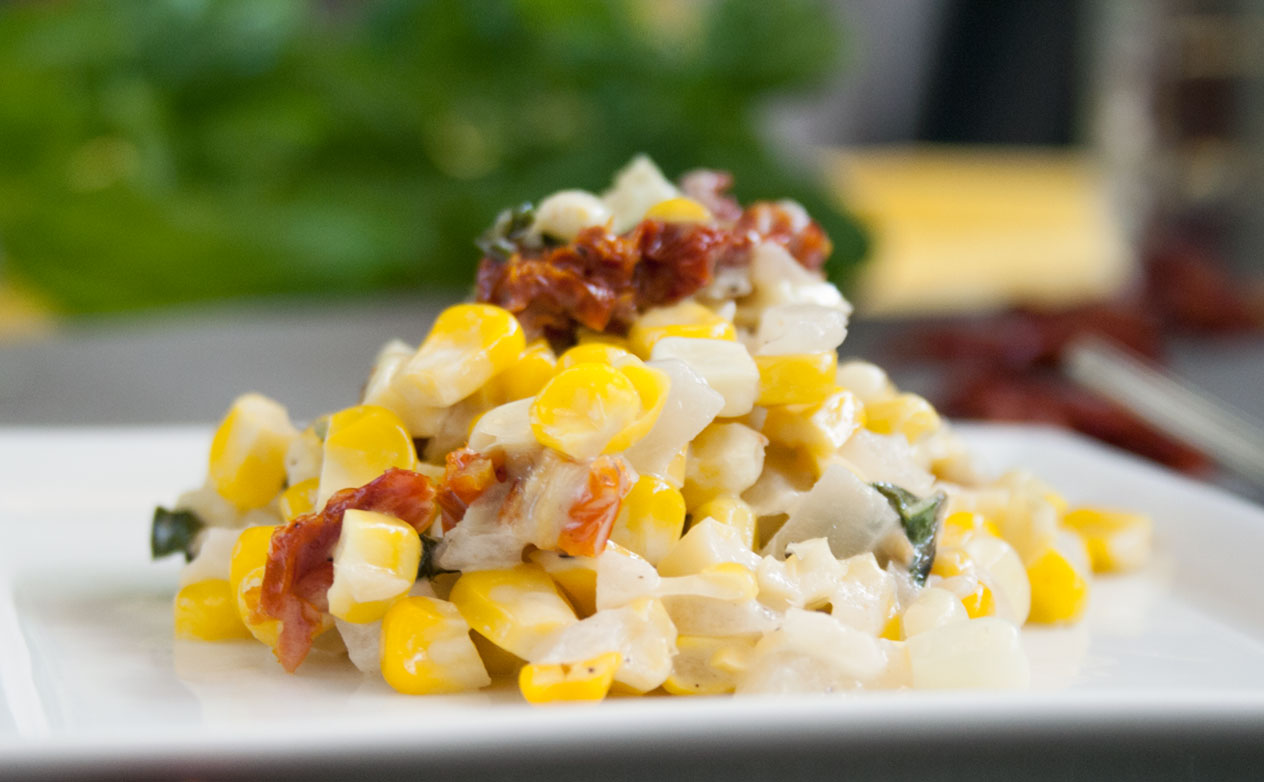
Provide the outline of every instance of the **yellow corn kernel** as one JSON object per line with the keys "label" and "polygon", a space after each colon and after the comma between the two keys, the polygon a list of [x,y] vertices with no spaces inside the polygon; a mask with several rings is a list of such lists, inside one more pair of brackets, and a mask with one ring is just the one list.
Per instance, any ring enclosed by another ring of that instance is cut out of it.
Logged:
{"label": "yellow corn kernel", "polygon": [[669,336],[736,340],[736,330],[731,322],[694,301],[685,300],[673,305],[649,310],[633,323],[628,334],[628,342],[632,352],[643,359],[649,359],[655,342]]}
{"label": "yellow corn kernel", "polygon": [[595,614],[597,566],[597,557],[572,556],[549,550],[534,550],[528,556],[531,562],[543,568],[562,590],[581,618]]}
{"label": "yellow corn kernel", "polygon": [[496,645],[477,632],[473,632],[469,635],[490,677],[498,677],[517,676],[525,661]]}
{"label": "yellow corn kernel", "polygon": [[[598,557],[572,556],[549,550],[534,550],[528,556],[531,562],[543,568],[557,584],[581,617],[591,616],[596,610],[596,584],[598,564]],[[609,539],[602,554],[612,553],[641,559],[639,555]]]}
{"label": "yellow corn kernel", "polygon": [[610,345],[628,350],[628,345],[626,338],[615,334],[601,331],[597,331],[581,326],[576,331],[576,344],[583,345],[597,343]]}
{"label": "yellow corn kernel", "polygon": [[643,557],[655,566],[666,552],[682,535],[686,510],[683,495],[661,478],[648,474],[639,477],[625,497],[609,538]]}
{"label": "yellow corn kernel", "polygon": [[670,377],[660,369],[639,365],[624,365],[619,370],[630,380],[638,395],[639,409],[636,418],[613,438],[605,449],[605,453],[613,453],[625,450],[647,435],[656,423],[665,403],[670,387]]}
{"label": "yellow corn kernel", "polygon": [[574,611],[559,592],[554,582],[541,567],[523,564],[512,568],[469,572],[463,573],[451,589],[450,599],[471,627],[502,648],[522,658],[529,658],[533,648],[550,634],[577,621]]}
{"label": "yellow corn kernel", "polygon": [[1061,494],[1049,488],[1042,496],[1045,502],[1049,504],[1053,507],[1060,518],[1068,513],[1069,509],[1069,505],[1066,499]]}
{"label": "yellow corn kernel", "polygon": [[415,356],[401,368],[397,382],[402,384],[402,390],[416,404],[433,407],[447,407],[468,396],[483,386],[492,378],[509,367],[520,357],[526,345],[523,330],[515,317],[506,310],[487,304],[460,304],[448,308],[441,313]]}
{"label": "yellow corn kernel", "polygon": [[680,635],[677,639],[677,653],[673,660],[672,672],[662,686],[668,692],[674,695],[716,695],[734,692],[737,678],[731,664],[732,659],[749,653],[753,646],[753,641],[717,637]]}
{"label": "yellow corn kernel", "polygon": [[914,442],[940,426],[940,417],[931,405],[923,397],[909,393],[901,393],[891,398],[873,401],[866,406],[866,428],[878,434],[903,434],[909,442]]}
{"label": "yellow corn kernel", "polygon": [[[990,587],[978,577],[978,566],[966,551],[955,547],[965,541],[969,535],[977,533],[988,521],[980,514],[958,512],[950,515],[945,521],[942,542],[944,547],[937,551],[932,566],[931,573],[942,578],[951,578],[970,575],[974,588],[969,594],[961,595],[961,601],[970,619],[993,615],[996,611],[995,597]],[[948,521],[953,520],[953,526],[949,526]]]}
{"label": "yellow corn kernel", "polygon": [[277,527],[269,525],[249,527],[241,531],[231,553],[229,582],[233,593],[237,595],[242,581],[249,573],[266,565],[271,538]]}
{"label": "yellow corn kernel", "polygon": [[407,592],[417,578],[422,546],[419,535],[411,525],[386,514],[352,508],[344,513],[341,534],[333,555],[334,579],[327,593],[330,614],[349,622],[362,624],[376,621],[384,615],[394,599]]}
{"label": "yellow corn kernel", "polygon": [[1089,592],[1088,575],[1079,563],[1074,552],[1066,551],[1065,543],[1048,549],[1028,562],[1026,568],[1031,587],[1031,608],[1029,616],[1030,621],[1040,623],[1075,622],[1081,617],[1087,605]]}
{"label": "yellow corn kernel", "polygon": [[531,428],[539,442],[578,460],[590,459],[602,453],[620,433],[636,422],[641,411],[641,399],[636,387],[626,374],[606,364],[584,363],[559,372],[538,394],[531,406],[530,415]]}
{"label": "yellow corn kernel", "polygon": [[557,370],[558,360],[545,340],[536,340],[526,346],[519,357],[515,361],[489,381],[489,394],[495,406],[530,397],[538,393]]}
{"label": "yellow corn kernel", "polygon": [[240,618],[229,582],[223,579],[209,579],[189,584],[178,591],[174,603],[174,628],[176,637],[181,638],[214,641],[249,638],[250,633]]}
{"label": "yellow corn kernel", "polygon": [[820,403],[805,405],[782,405],[769,408],[761,430],[770,440],[809,455],[817,464],[836,452],[865,421],[864,406],[855,395],[845,389],[835,388]]}
{"label": "yellow corn kernel", "polygon": [[995,599],[992,591],[989,586],[981,581],[977,581],[974,591],[960,599],[970,619],[982,617],[994,615],[996,611]]}
{"label": "yellow corn kernel", "polygon": [[571,664],[530,664],[523,666],[519,673],[519,688],[524,698],[531,704],[570,701],[600,701],[608,694],[622,659],[620,652],[610,651],[584,661]]}
{"label": "yellow corn kernel", "polygon": [[297,434],[284,407],[278,403],[259,394],[246,394],[235,400],[215,433],[211,446],[208,473],[216,492],[241,510],[262,507],[271,501],[281,490],[285,480],[285,457],[289,443]]}
{"label": "yellow corn kernel", "polygon": [[757,518],[751,506],[737,496],[730,494],[720,494],[696,507],[691,515],[697,520],[712,518],[724,525],[736,529],[741,540],[750,548],[754,548],[757,525]]}
{"label": "yellow corn kernel", "polygon": [[557,371],[562,371],[581,364],[587,363],[606,364],[617,368],[632,364],[642,364],[641,360],[623,347],[605,343],[593,342],[574,346],[563,353],[557,363]]}
{"label": "yellow corn kernel", "polygon": [[283,519],[287,522],[316,510],[316,498],[318,493],[319,481],[318,476],[304,480],[289,487],[281,494],[279,502],[279,510]]}
{"label": "yellow corn kernel", "polygon": [[931,570],[931,574],[944,578],[948,578],[970,573],[973,569],[973,564],[968,555],[962,549],[944,547],[936,551]]}
{"label": "yellow corn kernel", "polygon": [[411,437],[398,416],[385,408],[369,405],[362,405],[343,410],[330,416],[323,448],[323,458],[316,504],[320,508],[336,492],[345,488],[363,486],[391,468],[413,469],[417,462],[415,447]]}
{"label": "yellow corn kernel", "polygon": [[241,578],[236,593],[237,606],[239,617],[251,635],[269,648],[276,649],[280,627],[279,621],[259,613],[259,603],[265,570],[265,566],[259,566],[248,572]]}
{"label": "yellow corn kernel", "polygon": [[647,210],[644,217],[648,219],[658,220],[671,223],[709,223],[713,218],[707,207],[692,199],[682,196],[672,198],[656,203]]}
{"label": "yellow corn kernel", "polygon": [[763,406],[781,405],[818,404],[825,400],[835,389],[836,354],[831,351],[818,353],[768,356],[756,355],[754,359],[759,372],[759,389],[756,404]]}
{"label": "yellow corn kernel", "polygon": [[1133,569],[1143,564],[1149,558],[1153,533],[1151,520],[1146,516],[1134,513],[1096,508],[1086,507],[1072,510],[1063,517],[1064,524],[1074,530],[1083,538],[1090,556],[1092,569],[1096,572],[1115,572]]}
{"label": "yellow corn kernel", "polygon": [[686,469],[686,480],[682,491],[688,508],[693,509],[720,494],[739,495],[757,482],[763,470],[767,437],[740,422],[712,423],[698,435],[690,445],[690,453]]}
{"label": "yellow corn kernel", "polygon": [[886,621],[879,635],[880,638],[891,641],[898,641],[903,640],[903,636],[901,615],[897,613],[893,613]]}
{"label": "yellow corn kernel", "polygon": [[724,561],[706,566],[694,577],[707,583],[717,598],[737,602],[755,599],[759,590],[757,577],[752,570],[738,562]]}
{"label": "yellow corn kernel", "polygon": [[975,534],[985,534],[1000,538],[1000,532],[996,524],[981,513],[966,511],[958,511],[947,515],[942,524],[942,535],[939,544],[946,547],[953,547],[961,545],[966,539]]}
{"label": "yellow corn kernel", "polygon": [[381,668],[384,680],[393,688],[401,693],[417,695],[460,692],[482,688],[490,683],[490,678],[470,637],[469,626],[453,604],[435,598],[418,596],[404,598],[394,602],[383,618],[381,632]]}

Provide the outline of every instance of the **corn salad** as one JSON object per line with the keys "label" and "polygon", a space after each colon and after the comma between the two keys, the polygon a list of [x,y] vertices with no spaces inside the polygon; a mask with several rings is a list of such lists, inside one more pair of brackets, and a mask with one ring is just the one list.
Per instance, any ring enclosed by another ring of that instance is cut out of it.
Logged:
{"label": "corn salad", "polygon": [[689,176],[674,184],[643,156],[629,164],[602,195],[569,189],[502,216],[483,238],[477,300],[445,309],[418,345],[392,340],[378,354],[358,401],[306,424],[294,424],[282,404],[253,393],[235,400],[214,435],[204,485],[154,513],[154,556],[183,552],[188,558],[174,602],[175,636],[200,641],[262,643],[292,673],[317,645],[405,694],[454,693],[512,681],[529,704],[600,700],[611,694],[798,693],[877,688],[1022,688],[1030,678],[1018,631],[1027,623],[1076,623],[1092,598],[1093,575],[1138,568],[1151,552],[1151,524],[1144,516],[1117,509],[1074,506],[1027,473],[980,476],[948,422],[923,398],[897,389],[878,366],[839,358],[851,307],[819,271],[830,246],[817,225],[791,201],[739,206],[723,192],[724,176]]}

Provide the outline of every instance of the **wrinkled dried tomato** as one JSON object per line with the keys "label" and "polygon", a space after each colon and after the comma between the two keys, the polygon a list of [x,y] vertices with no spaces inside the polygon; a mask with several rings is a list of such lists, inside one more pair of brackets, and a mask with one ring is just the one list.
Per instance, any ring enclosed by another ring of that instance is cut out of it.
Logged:
{"label": "wrinkled dried tomato", "polygon": [[259,609],[262,614],[281,621],[280,633],[275,654],[287,671],[293,672],[306,656],[327,608],[326,593],[333,580],[332,554],[340,536],[343,517],[347,510],[356,509],[381,512],[403,520],[421,533],[429,527],[435,516],[435,491],[429,480],[421,474],[400,469],[392,469],[365,485],[336,492],[321,511],[300,516],[277,530],[272,535],[260,596]]}
{"label": "wrinkled dried tomato", "polygon": [[624,499],[631,487],[630,475],[622,460],[612,456],[600,456],[591,463],[585,486],[579,497],[571,506],[562,526],[557,545],[562,552],[574,556],[595,556],[603,551]]}
{"label": "wrinkled dried tomato", "polygon": [[468,448],[462,448],[448,453],[445,462],[445,473],[437,495],[437,502],[442,515],[442,527],[445,532],[453,528],[463,517],[469,506],[494,484],[505,480],[506,474],[503,463],[493,457]]}
{"label": "wrinkled dried tomato", "polygon": [[559,346],[572,343],[576,326],[623,335],[640,310],[671,303],[693,294],[713,280],[715,269],[747,264],[751,247],[762,240],[780,243],[806,268],[819,272],[832,250],[832,244],[818,224],[776,202],[757,202],[744,211],[718,193],[728,184],[717,172],[709,172],[711,179],[696,181],[694,190],[712,189],[707,201],[715,209],[720,225],[678,224],[646,219],[620,237],[597,225],[586,229],[569,245],[520,251],[505,260],[487,256],[481,260],[477,275],[476,300],[495,304],[513,312],[532,336],[544,335]]}
{"label": "wrinkled dried tomato", "polygon": [[745,210],[734,226],[734,233],[747,234],[752,232],[763,241],[772,241],[782,245],[804,267],[813,271],[820,271],[833,250],[832,243],[819,224],[810,219],[803,223],[803,216],[796,214],[780,204],[773,202],[755,202]]}

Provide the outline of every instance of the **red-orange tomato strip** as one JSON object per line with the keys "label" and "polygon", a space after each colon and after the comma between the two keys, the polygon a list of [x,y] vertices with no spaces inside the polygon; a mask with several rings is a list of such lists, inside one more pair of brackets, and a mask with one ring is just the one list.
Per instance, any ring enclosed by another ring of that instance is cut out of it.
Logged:
{"label": "red-orange tomato strip", "polygon": [[340,536],[343,516],[347,510],[356,509],[381,512],[403,520],[421,533],[428,529],[436,514],[435,491],[429,480],[421,474],[401,469],[392,469],[362,487],[341,490],[332,496],[321,511],[301,516],[276,530],[272,535],[260,597],[259,609],[262,614],[281,621],[280,633],[275,654],[287,671],[293,672],[306,657],[327,608],[326,593],[333,579],[332,553]]}
{"label": "red-orange tomato strip", "polygon": [[572,504],[559,536],[557,546],[562,552],[574,556],[596,556],[604,549],[624,498],[632,486],[630,476],[622,460],[611,456],[600,456],[591,463],[585,487],[576,502]]}

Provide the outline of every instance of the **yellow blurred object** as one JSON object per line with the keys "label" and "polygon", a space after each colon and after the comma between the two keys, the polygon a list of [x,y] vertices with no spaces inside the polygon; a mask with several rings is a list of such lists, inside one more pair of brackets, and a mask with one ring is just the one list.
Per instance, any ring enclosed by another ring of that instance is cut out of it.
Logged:
{"label": "yellow blurred object", "polygon": [[641,397],[632,381],[624,372],[606,364],[582,363],[556,374],[535,398],[530,411],[530,426],[538,441],[577,460],[590,459],[608,450],[618,436],[636,423],[641,411]]}
{"label": "yellow blurred object", "polygon": [[822,402],[835,390],[835,374],[837,366],[837,355],[833,352],[766,356],[761,354],[753,357],[759,372],[759,391],[756,404],[765,406],[780,405],[814,405]]}
{"label": "yellow blurred object", "polygon": [[683,196],[668,199],[651,206],[646,212],[643,218],[673,223],[706,223],[712,221],[712,216],[709,210],[702,204],[692,199]]}
{"label": "yellow blurred object", "polygon": [[304,480],[289,487],[282,492],[278,507],[282,517],[287,522],[317,510],[316,502],[319,486],[319,477]]}
{"label": "yellow blurred object", "polygon": [[216,431],[211,446],[208,471],[212,485],[221,496],[243,511],[266,505],[280,492],[285,480],[285,455],[290,442],[297,434],[283,405],[261,395],[252,393],[237,398]]}
{"label": "yellow blurred object", "polygon": [[232,592],[236,595],[242,581],[250,572],[264,567],[267,562],[271,538],[278,526],[269,525],[249,527],[240,532],[231,553],[229,579]]}
{"label": "yellow blurred object", "polygon": [[383,677],[390,686],[401,693],[417,695],[460,692],[481,688],[490,683],[490,678],[470,636],[470,628],[456,607],[450,603],[430,597],[419,596],[403,598],[393,603],[382,620],[381,637],[381,668]]}
{"label": "yellow blurred object", "polygon": [[55,312],[52,306],[40,296],[27,288],[0,280],[0,342],[43,335],[52,332],[55,326]]}
{"label": "yellow blurred object", "polygon": [[878,315],[965,312],[1027,304],[1046,307],[1066,306],[1109,297],[1125,285],[1135,264],[1120,223],[1108,205],[1105,172],[1086,153],[1051,150],[921,146],[876,148],[832,152],[827,162],[830,179],[841,199],[867,224],[874,237],[871,254],[860,274],[853,298],[864,313]]}
{"label": "yellow blurred object", "polygon": [[377,621],[384,615],[394,599],[407,592],[417,578],[422,550],[420,537],[412,526],[387,514],[357,509],[350,509],[344,512],[341,532],[333,557],[334,579],[327,593],[329,612],[334,616],[349,622],[361,624]]}
{"label": "yellow blurred object", "polygon": [[739,497],[731,494],[720,494],[701,504],[693,510],[692,516],[697,521],[710,518],[737,531],[740,539],[750,548],[754,548],[757,525],[757,518],[751,506]]}
{"label": "yellow blurred object", "polygon": [[1149,558],[1153,534],[1153,523],[1147,516],[1123,511],[1086,507],[1072,510],[1063,516],[1063,524],[1076,531],[1083,539],[1089,552],[1093,571],[1098,572],[1116,572],[1130,570],[1140,566]]}
{"label": "yellow blurred object", "polygon": [[1078,536],[1072,533],[1070,537],[1060,535],[1057,544],[1029,561],[1026,566],[1031,588],[1031,607],[1029,620],[1038,623],[1060,623],[1077,621],[1083,614],[1088,602],[1089,592],[1088,554]]}
{"label": "yellow blurred object", "polygon": [[902,393],[888,399],[872,401],[865,407],[866,419],[865,427],[878,434],[902,434],[911,443],[940,427],[941,419],[931,404],[921,396],[910,393]]}
{"label": "yellow blurred object", "polygon": [[661,478],[649,474],[640,476],[624,499],[610,534],[610,539],[643,557],[652,564],[656,564],[682,535],[686,511],[684,499],[680,492]]}
{"label": "yellow blurred object", "polygon": [[610,651],[584,661],[568,664],[530,664],[523,666],[519,673],[519,687],[524,699],[533,704],[568,701],[600,701],[608,694],[623,657],[618,651]]}
{"label": "yellow blurred object", "polygon": [[506,310],[487,304],[460,304],[448,308],[441,313],[415,356],[403,366],[398,383],[403,383],[403,392],[417,404],[432,407],[444,407],[452,405],[476,391],[497,374],[511,366],[521,355],[526,345],[524,333],[516,318]]}
{"label": "yellow blurred object", "polygon": [[524,659],[529,658],[534,647],[554,632],[578,621],[573,610],[559,592],[554,582],[541,567],[526,564],[507,569],[463,572],[451,590],[450,599],[472,628],[500,647]]}
{"label": "yellow blurred object", "polygon": [[250,638],[250,632],[242,622],[237,609],[236,600],[229,582],[223,579],[208,579],[190,584],[179,590],[174,601],[174,631],[177,638],[196,639],[206,641],[215,641]]}
{"label": "yellow blurred object", "polygon": [[545,340],[536,340],[526,346],[520,355],[515,361],[489,381],[489,396],[496,405],[502,404],[533,396],[541,390],[557,370],[558,360]]}
{"label": "yellow blurred object", "polygon": [[628,333],[628,341],[631,351],[644,360],[649,358],[654,345],[658,340],[668,336],[732,340],[736,340],[736,329],[731,322],[692,300],[686,299],[676,304],[649,310],[634,322]]}
{"label": "yellow blurred object", "polygon": [[316,505],[321,508],[333,494],[341,489],[363,486],[391,468],[413,469],[417,462],[414,442],[398,415],[385,408],[372,405],[362,405],[343,410],[330,416],[323,448],[323,457]]}

